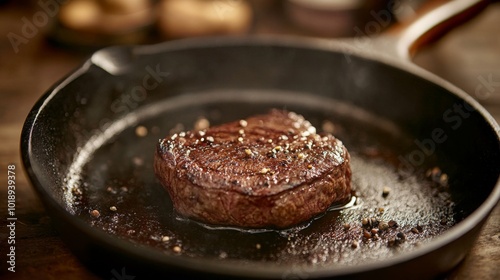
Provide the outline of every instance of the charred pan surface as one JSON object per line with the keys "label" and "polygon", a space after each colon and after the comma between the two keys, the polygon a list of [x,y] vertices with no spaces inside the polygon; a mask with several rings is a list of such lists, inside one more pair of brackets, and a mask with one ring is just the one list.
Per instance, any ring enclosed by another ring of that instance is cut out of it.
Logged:
{"label": "charred pan surface", "polygon": [[291,112],[272,110],[270,113],[251,117],[247,119],[228,123],[205,130],[175,134],[160,141],[157,147],[155,158],[155,173],[170,195],[175,208],[180,214],[196,220],[215,225],[234,226],[248,228],[286,228],[308,220],[325,211],[333,204],[347,201],[350,196],[351,173],[348,152],[341,141],[330,135],[318,135],[314,127],[300,115]]}

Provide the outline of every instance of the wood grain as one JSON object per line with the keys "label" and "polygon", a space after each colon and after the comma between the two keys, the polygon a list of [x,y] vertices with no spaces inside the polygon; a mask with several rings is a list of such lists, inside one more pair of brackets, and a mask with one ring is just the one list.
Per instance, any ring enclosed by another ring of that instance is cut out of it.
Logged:
{"label": "wood grain", "polygon": [[[7,273],[5,260],[7,231],[5,218],[0,219],[0,260],[0,278],[8,279],[100,279],[87,270],[67,248],[52,228],[51,219],[47,215],[39,199],[22,171],[19,149],[20,134],[24,120],[31,107],[50,86],[82,62],[88,54],[74,52],[48,44],[44,37],[45,27],[27,43],[19,46],[19,52],[15,52],[7,36],[11,32],[20,32],[23,24],[21,20],[23,16],[32,16],[37,7],[11,4],[0,8],[0,101],[0,184],[2,188],[0,192],[0,212],[2,217],[6,217],[6,179],[5,172],[7,164],[15,164],[17,172],[16,189],[16,214],[18,221],[16,230],[17,252],[16,274]],[[488,98],[478,99],[493,115],[498,122],[500,118],[500,34],[497,29],[500,24],[500,4],[495,4],[475,20],[452,32],[440,41],[417,56],[416,62],[424,67],[456,84],[470,93],[474,93],[481,83],[480,77],[492,78],[495,83],[491,85]],[[500,271],[498,267],[500,258],[500,206],[497,206],[482,231],[480,237],[462,264],[449,274],[447,279],[500,279]],[[255,29],[271,32],[272,27],[261,27]],[[108,279],[114,278],[111,272]]]}

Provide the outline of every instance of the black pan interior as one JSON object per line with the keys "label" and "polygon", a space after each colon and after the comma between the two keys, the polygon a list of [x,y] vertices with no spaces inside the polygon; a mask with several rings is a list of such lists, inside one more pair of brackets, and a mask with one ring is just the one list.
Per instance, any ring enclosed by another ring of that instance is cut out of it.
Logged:
{"label": "black pan interior", "polygon": [[[497,134],[480,111],[446,89],[416,75],[386,64],[343,53],[298,45],[240,44],[187,46],[181,44],[164,47],[121,48],[101,51],[62,86],[54,88],[37,106],[29,120],[30,165],[45,193],[72,215],[113,238],[125,240],[132,246],[144,246],[163,253],[167,257],[195,259],[211,262],[226,262],[232,266],[272,265],[282,267],[283,275],[304,273],[311,268],[324,267],[331,269],[360,265],[398,257],[430,243],[476,210],[492,192],[498,179],[500,153]],[[179,217],[173,210],[168,196],[155,178],[152,167],[153,153],[158,140],[173,132],[190,129],[201,117],[217,124],[265,112],[271,108],[287,109],[302,114],[320,130],[333,130],[352,153],[355,191],[351,207],[331,211],[309,223],[284,231],[249,232],[232,229],[212,228]],[[377,239],[364,237],[362,218],[374,218],[380,221],[396,221],[399,226],[379,233]],[[382,196],[384,185],[391,188],[389,195]],[[460,260],[458,256],[448,261],[450,267]],[[97,209],[101,214],[97,219],[89,213]],[[435,172],[430,177],[428,172],[434,168]]]}

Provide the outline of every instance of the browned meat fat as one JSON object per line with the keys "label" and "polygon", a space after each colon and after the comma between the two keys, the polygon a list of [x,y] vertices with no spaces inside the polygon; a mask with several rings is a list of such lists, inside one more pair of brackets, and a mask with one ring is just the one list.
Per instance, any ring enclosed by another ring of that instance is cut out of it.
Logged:
{"label": "browned meat fat", "polygon": [[304,222],[325,211],[334,203],[341,203],[349,200],[351,176],[350,157],[342,142],[331,135],[319,135],[311,124],[298,114],[279,110],[272,110],[267,114],[255,116],[202,130],[175,134],[160,141],[157,147],[154,168],[157,176],[170,195],[175,209],[183,216],[214,225],[234,226],[248,228],[286,228]]}

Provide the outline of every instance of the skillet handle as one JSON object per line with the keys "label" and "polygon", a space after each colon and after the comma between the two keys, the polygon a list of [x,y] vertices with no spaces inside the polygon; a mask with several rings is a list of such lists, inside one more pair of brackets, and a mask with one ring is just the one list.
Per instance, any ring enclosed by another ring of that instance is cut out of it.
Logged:
{"label": "skillet handle", "polygon": [[396,24],[387,30],[379,39],[383,41],[388,40],[399,57],[406,60],[410,60],[418,50],[427,44],[432,42],[444,35],[447,32],[478,14],[492,2],[492,0],[432,0],[423,5],[417,12],[416,15],[407,21]]}

